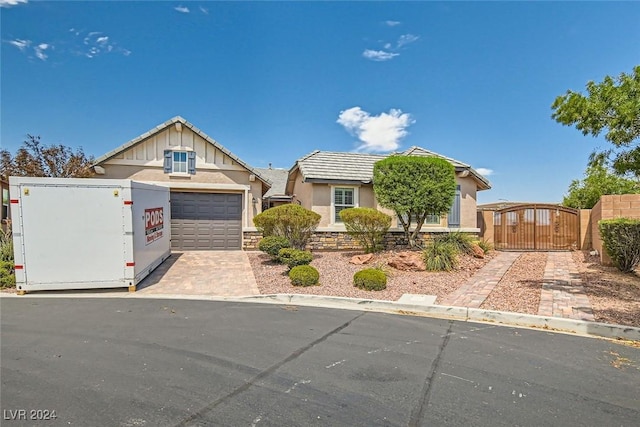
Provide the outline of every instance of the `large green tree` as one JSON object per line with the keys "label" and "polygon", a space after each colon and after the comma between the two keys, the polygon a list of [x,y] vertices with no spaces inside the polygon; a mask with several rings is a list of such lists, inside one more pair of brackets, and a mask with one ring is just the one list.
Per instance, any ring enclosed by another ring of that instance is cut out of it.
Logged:
{"label": "large green tree", "polygon": [[52,145],[46,146],[42,145],[39,136],[27,135],[27,139],[14,155],[4,149],[0,151],[0,175],[5,179],[10,176],[55,177],[69,178],[74,177],[90,177],[94,175],[91,166],[94,160],[93,156],[87,156],[81,148],[75,150],[63,145]]}
{"label": "large green tree", "polygon": [[596,83],[591,81],[586,84],[586,94],[576,92],[569,90],[564,95],[557,97],[552,105],[553,112],[552,117],[559,123],[569,126],[573,125],[585,135],[599,136],[604,130],[606,140],[612,143],[614,147],[597,154],[591,158],[613,158],[612,168],[619,174],[631,173],[640,176],[640,148],[637,143],[640,138],[640,65],[634,68],[631,74],[622,73],[617,77],[606,76],[602,82]]}
{"label": "large green tree", "polygon": [[615,174],[610,169],[605,162],[601,159],[592,161],[592,163],[588,165],[583,180],[573,180],[570,185],[567,194],[563,200],[563,205],[569,207],[583,209],[591,209],[598,201],[602,195],[613,194],[623,194],[640,193],[640,183],[636,180],[628,179]]}
{"label": "large green tree", "polygon": [[[456,191],[455,170],[452,164],[446,160],[435,157],[426,157],[393,155],[375,163],[373,178],[375,195],[380,205],[394,211],[403,227],[405,236],[412,248],[416,246],[418,234],[428,215],[445,215],[452,206]],[[412,232],[410,227],[414,220],[416,225]]]}

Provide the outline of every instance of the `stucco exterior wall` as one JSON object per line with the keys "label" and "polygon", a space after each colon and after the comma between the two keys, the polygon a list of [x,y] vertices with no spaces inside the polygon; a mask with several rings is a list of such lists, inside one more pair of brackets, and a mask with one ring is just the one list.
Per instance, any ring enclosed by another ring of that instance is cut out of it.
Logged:
{"label": "stucco exterior wall", "polygon": [[590,219],[591,225],[590,229],[591,233],[592,247],[600,253],[600,257],[602,264],[611,265],[611,260],[604,250],[598,227],[598,221],[606,219],[623,218],[640,219],[640,194],[627,194],[623,195],[603,195],[592,209]]}
{"label": "stucco exterior wall", "polygon": [[473,179],[469,177],[463,178],[457,177],[456,180],[458,185],[460,185],[461,204],[460,209],[460,219],[462,228],[477,228],[477,204],[476,200],[477,186]]}

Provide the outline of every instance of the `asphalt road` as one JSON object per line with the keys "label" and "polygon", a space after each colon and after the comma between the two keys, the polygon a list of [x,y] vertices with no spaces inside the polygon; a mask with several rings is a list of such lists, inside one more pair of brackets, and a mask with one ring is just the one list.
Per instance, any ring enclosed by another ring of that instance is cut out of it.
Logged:
{"label": "asphalt road", "polygon": [[[1,298],[1,426],[45,425],[108,426],[472,426],[638,426],[640,418],[640,349],[598,339],[482,324],[374,313],[272,305],[173,300],[32,298]],[[41,420],[51,414],[55,410],[55,420]]]}

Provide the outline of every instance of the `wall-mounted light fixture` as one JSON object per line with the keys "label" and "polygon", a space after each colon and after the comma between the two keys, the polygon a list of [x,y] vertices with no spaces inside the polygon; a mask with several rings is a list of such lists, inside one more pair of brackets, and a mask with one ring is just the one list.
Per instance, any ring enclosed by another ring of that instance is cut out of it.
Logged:
{"label": "wall-mounted light fixture", "polygon": [[252,197],[252,202],[253,204],[257,204],[258,200],[256,197]]}

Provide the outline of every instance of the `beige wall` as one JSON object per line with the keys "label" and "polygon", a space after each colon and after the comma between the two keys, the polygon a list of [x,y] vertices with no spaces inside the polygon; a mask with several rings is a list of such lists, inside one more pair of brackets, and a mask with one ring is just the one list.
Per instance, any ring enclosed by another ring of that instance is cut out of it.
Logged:
{"label": "beige wall", "polygon": [[477,225],[480,230],[479,237],[488,242],[492,244],[494,243],[494,211],[490,210],[484,211],[477,211]]}
{"label": "beige wall", "polygon": [[[298,202],[304,207],[321,215],[321,221],[318,228],[332,227],[331,220],[331,184],[307,183],[302,182],[301,172],[296,171],[295,179],[293,188],[294,202]],[[476,189],[476,184],[471,177],[461,178],[457,177],[456,182],[461,186],[461,228],[477,228]],[[359,186],[358,197],[360,207],[368,207],[375,208],[391,216],[392,220],[391,229],[401,228],[396,216],[391,210],[378,206],[372,184],[364,184]],[[445,215],[440,224],[424,224],[423,229],[447,227],[447,220]]]}

